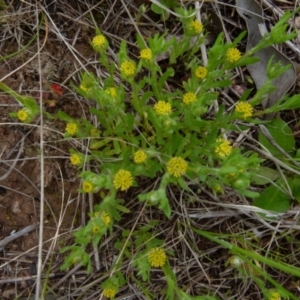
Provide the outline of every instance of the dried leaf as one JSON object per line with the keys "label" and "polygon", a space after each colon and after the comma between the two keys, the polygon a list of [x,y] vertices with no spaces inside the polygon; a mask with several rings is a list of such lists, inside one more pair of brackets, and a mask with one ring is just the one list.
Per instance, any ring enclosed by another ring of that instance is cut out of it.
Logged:
{"label": "dried leaf", "polygon": [[[267,98],[263,100],[262,105],[264,109],[272,106],[281,98],[282,98],[293,85],[296,79],[296,72],[291,61],[274,47],[273,46],[262,49],[255,54],[261,60],[253,65],[246,66],[255,83],[257,89],[260,89],[264,84],[267,79],[266,71],[268,62],[273,55],[274,57],[274,63],[280,62],[284,66],[291,64],[293,66],[286,71],[272,82],[276,88],[276,90],[270,94],[269,94]],[[262,17],[263,13],[261,6],[254,0],[236,0],[237,10],[239,14],[246,22],[248,32],[247,47],[247,51],[258,44],[262,37],[260,27],[266,26]]]}
{"label": "dried leaf", "polygon": [[53,82],[50,86],[52,91],[56,94],[60,96],[63,94],[63,90],[61,85],[54,83]]}

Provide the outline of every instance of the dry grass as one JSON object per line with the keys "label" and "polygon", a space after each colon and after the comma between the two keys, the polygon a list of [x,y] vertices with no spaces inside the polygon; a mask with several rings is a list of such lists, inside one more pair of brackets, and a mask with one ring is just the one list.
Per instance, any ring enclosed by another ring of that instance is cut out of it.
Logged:
{"label": "dry grass", "polygon": [[[160,211],[142,205],[136,198],[141,190],[127,193],[125,200],[130,211],[114,229],[114,233],[102,239],[99,247],[88,249],[93,261],[93,273],[87,274],[79,265],[66,272],[58,271],[65,256],[59,253],[60,247],[73,244],[72,232],[87,223],[87,214],[100,199],[76,193],[80,182],[69,174],[75,171],[67,166],[69,148],[80,149],[83,153],[88,152],[89,141],[73,139],[67,142],[62,139],[64,128],[60,121],[46,120],[41,116],[34,124],[26,126],[12,121],[7,112],[16,111],[19,105],[16,101],[0,93],[0,133],[3,139],[0,150],[1,166],[1,179],[0,200],[9,196],[30,202],[32,206],[32,217],[27,224],[19,222],[19,212],[6,203],[0,206],[8,212],[3,215],[12,219],[0,219],[3,239],[13,228],[17,230],[34,223],[37,227],[36,232],[8,244],[2,252],[0,271],[1,299],[38,299],[39,293],[46,292],[48,299],[102,299],[100,283],[110,275],[113,262],[120,258],[112,245],[124,230],[133,231],[153,218],[160,221],[155,229],[164,240],[166,249],[175,252],[170,261],[179,285],[192,295],[214,295],[219,299],[262,299],[262,295],[250,276],[242,279],[236,270],[226,264],[231,255],[226,249],[197,235],[190,229],[191,225],[197,228],[231,236],[232,243],[254,251],[262,251],[275,259],[280,258],[289,263],[298,266],[299,247],[298,242],[299,219],[297,207],[269,223],[259,214],[260,210],[252,206],[248,199],[229,190],[222,196],[216,197],[206,190],[189,183],[190,191],[182,192],[171,186],[167,192],[172,205],[173,217],[168,221]],[[146,37],[157,32],[173,34],[180,32],[180,28],[173,16],[166,22],[161,22],[148,8],[143,16],[138,7],[145,1],[92,1],[17,1],[4,1],[7,7],[0,11],[2,17],[0,35],[1,70],[0,79],[20,94],[36,96],[41,109],[53,114],[60,108],[74,117],[84,116],[90,120],[88,109],[92,105],[90,101],[77,95],[71,87],[71,83],[79,84],[80,72],[90,70],[103,80],[107,75],[97,61],[97,57],[88,44],[98,26],[110,39],[110,60],[117,61],[116,56],[121,40],[127,40],[132,58],[137,58],[137,49],[134,36],[139,32]],[[201,17],[205,23],[211,13],[220,23],[208,23],[211,29],[210,42],[216,37],[220,30],[224,31],[227,39],[231,40],[245,27],[234,10],[234,1],[215,2],[211,1],[200,3]],[[129,279],[134,271],[127,260],[122,270],[128,277],[127,285],[119,291],[117,299],[148,299],[134,281]],[[59,99],[56,107],[50,109],[44,101],[47,82],[58,82],[64,87],[64,95]],[[265,266],[260,266],[299,297],[299,280]],[[265,11],[271,23],[278,21],[278,10],[294,9],[294,5],[288,1],[274,1],[274,5]],[[157,295],[166,284],[160,272],[153,272],[152,284],[149,289],[153,295]],[[236,138],[238,144],[257,147],[254,129]],[[236,100],[237,94],[234,86],[231,90],[222,91],[221,100],[229,106]],[[243,70],[237,70],[235,81],[243,84]],[[145,182],[144,188],[149,190],[155,186],[156,182]],[[5,135],[10,137],[15,134],[19,137],[9,141],[5,140]],[[182,5],[194,5],[193,1],[184,1]],[[97,169],[96,165],[86,165],[87,169]],[[39,26],[42,14],[46,20]],[[266,9],[269,1],[261,1]],[[292,59],[296,62],[298,58],[294,55]],[[205,57],[205,47],[201,52]],[[97,128],[96,120],[91,120]],[[163,297],[154,296],[155,300]]]}

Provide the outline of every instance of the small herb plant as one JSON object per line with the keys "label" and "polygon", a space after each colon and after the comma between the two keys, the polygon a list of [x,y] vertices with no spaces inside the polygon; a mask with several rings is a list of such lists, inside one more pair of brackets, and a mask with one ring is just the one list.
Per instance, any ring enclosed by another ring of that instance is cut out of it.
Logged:
{"label": "small herb plant", "polygon": [[[233,107],[227,108],[220,102],[215,110],[220,90],[231,85],[232,72],[235,68],[258,62],[254,52],[273,43],[280,43],[295,36],[295,34],[286,35],[284,23],[292,15],[287,13],[265,38],[255,48],[244,54],[237,48],[246,33],[242,33],[231,43],[224,42],[223,34],[219,35],[214,44],[208,51],[208,62],[206,66],[196,54],[204,41],[206,33],[202,24],[196,19],[186,17],[193,14],[192,10],[177,9],[178,14],[185,16],[181,20],[185,36],[179,41],[173,37],[167,40],[164,35],[156,34],[146,40],[141,36],[137,35],[138,57],[132,58],[128,52],[126,42],[121,43],[117,62],[113,62],[108,56],[109,41],[98,29],[91,43],[108,75],[104,80],[97,78],[91,73],[82,73],[80,86],[75,88],[80,95],[93,101],[95,105],[89,110],[97,120],[98,127],[85,119],[74,119],[63,112],[57,114],[58,118],[66,122],[65,131],[65,138],[90,138],[90,147],[88,156],[74,149],[70,149],[70,163],[79,169],[83,168],[86,161],[92,161],[97,167],[97,171],[82,171],[79,176],[82,180],[81,193],[98,193],[102,201],[94,207],[87,225],[75,233],[75,245],[63,248],[62,252],[69,252],[61,268],[64,270],[79,263],[91,271],[91,262],[86,250],[88,245],[98,245],[104,234],[114,232],[114,225],[120,221],[123,214],[130,213],[125,203],[126,191],[133,189],[140,190],[138,199],[146,205],[159,209],[169,218],[172,216],[172,207],[167,194],[167,187],[171,185],[182,190],[189,191],[189,185],[205,187],[216,195],[225,193],[226,189],[231,188],[242,195],[256,199],[260,194],[250,189],[251,182],[254,182],[262,160],[256,153],[232,143],[233,133],[247,128],[247,124],[257,124],[262,122],[256,117],[281,110],[300,107],[294,98],[285,98],[273,107],[261,111],[257,106],[267,94],[273,91],[272,80],[286,69],[279,65],[274,69],[270,63],[267,72],[269,79],[262,88],[250,97],[251,90],[247,90]],[[145,284],[151,280],[151,269],[160,268],[166,277],[167,286],[163,293],[166,299],[174,299],[174,294],[181,299],[216,299],[210,296],[193,298],[178,287],[169,260],[173,253],[165,245],[163,239],[159,239],[155,230],[156,220],[152,220],[148,225],[138,227],[132,232],[124,231],[115,243],[115,248],[120,254],[113,266],[110,277],[102,283],[103,295],[109,298],[114,298],[125,281],[122,266],[127,259],[138,272],[132,277],[135,282],[149,298],[153,297]],[[19,96],[23,108],[13,115],[23,122],[30,122],[39,112],[36,102],[31,99]],[[185,71],[188,76],[182,81],[173,67],[181,56],[185,58]],[[169,61],[168,67],[164,68],[157,62],[157,56],[168,53]],[[152,190],[143,192],[145,179],[154,183]],[[170,78],[175,78],[178,87],[169,84]],[[122,80],[114,80],[121,76]],[[1,84],[2,89],[8,88]]]}

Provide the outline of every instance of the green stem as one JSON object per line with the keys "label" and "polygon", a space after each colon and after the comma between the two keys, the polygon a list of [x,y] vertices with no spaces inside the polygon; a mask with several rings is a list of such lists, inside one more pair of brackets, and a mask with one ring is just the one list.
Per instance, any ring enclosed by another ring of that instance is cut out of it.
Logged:
{"label": "green stem", "polygon": [[286,264],[281,262],[282,263],[279,263],[271,259],[265,257],[257,253],[247,250],[241,248],[237,246],[230,244],[230,243],[215,237],[213,233],[193,228],[190,228],[193,230],[197,233],[217,243],[230,250],[234,253],[238,255],[241,254],[245,256],[251,257],[254,260],[260,261],[261,262],[269,266],[270,266],[287,273],[288,274],[294,275],[300,278],[300,269],[291,265]]}
{"label": "green stem", "polygon": [[151,86],[157,100],[160,100],[161,96],[161,94],[158,89],[157,86],[158,88],[157,74],[156,72],[151,70]]}

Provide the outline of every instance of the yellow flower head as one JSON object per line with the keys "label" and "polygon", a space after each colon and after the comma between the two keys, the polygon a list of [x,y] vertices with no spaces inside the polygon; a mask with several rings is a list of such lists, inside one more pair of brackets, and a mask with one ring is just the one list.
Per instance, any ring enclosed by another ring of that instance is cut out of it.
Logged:
{"label": "yellow flower head", "polygon": [[73,154],[70,156],[70,160],[71,164],[77,166],[81,164],[82,162],[81,157],[77,154]]}
{"label": "yellow flower head", "polygon": [[221,185],[219,184],[217,184],[213,186],[213,191],[217,192],[218,193],[223,193],[224,191]]}
{"label": "yellow flower head", "polygon": [[27,111],[24,109],[22,109],[18,111],[17,115],[19,120],[23,122],[27,120],[25,119],[27,119],[29,115]]}
{"label": "yellow flower head", "polygon": [[147,48],[140,51],[140,58],[148,61],[152,59],[152,50],[149,48]]}
{"label": "yellow flower head", "polygon": [[101,218],[105,225],[108,226],[111,222],[111,218],[108,213],[104,212],[103,212],[101,216]]}
{"label": "yellow flower head", "polygon": [[76,123],[68,123],[65,129],[65,130],[68,134],[73,135],[76,133],[77,133],[78,129],[78,127]]}
{"label": "yellow flower head", "polygon": [[72,265],[73,264],[75,264],[81,261],[81,257],[79,256],[76,257],[71,260]]}
{"label": "yellow flower head", "polygon": [[188,105],[189,104],[196,101],[197,97],[195,93],[189,92],[187,94],[186,92],[183,96],[183,99],[182,100],[184,103]]}
{"label": "yellow flower head", "polygon": [[94,188],[92,183],[88,181],[84,181],[82,187],[83,191],[87,193],[90,193],[93,189]]}
{"label": "yellow flower head", "polygon": [[232,146],[231,146],[229,141],[224,139],[218,139],[217,142],[220,143],[219,145],[215,147],[215,152],[219,157],[223,158],[227,156],[231,153],[232,149]]}
{"label": "yellow flower head", "polygon": [[134,62],[129,60],[125,61],[121,64],[120,69],[123,74],[127,77],[130,77],[135,75],[136,70],[136,66]]}
{"label": "yellow flower head", "polygon": [[154,267],[163,267],[166,262],[167,258],[165,251],[161,248],[157,247],[156,248],[152,248],[148,253],[148,258],[151,266]]}
{"label": "yellow flower head", "polygon": [[128,170],[121,169],[115,174],[113,182],[115,188],[119,189],[122,191],[124,191],[131,187],[133,183],[133,178],[131,172],[127,171]]}
{"label": "yellow flower head", "polygon": [[163,101],[158,101],[154,106],[154,108],[155,112],[159,115],[167,115],[171,113],[171,110],[172,108],[170,103]]}
{"label": "yellow flower head", "polygon": [[109,298],[114,298],[117,292],[117,289],[113,288],[106,288],[103,290],[103,294],[105,297],[111,299]]}
{"label": "yellow flower head", "polygon": [[117,93],[115,88],[114,87],[110,87],[106,89],[105,92],[107,94],[113,98],[116,98],[117,97]]}
{"label": "yellow flower head", "polygon": [[253,114],[253,108],[251,104],[247,102],[243,101],[240,101],[235,107],[235,112],[241,114],[241,117],[244,119],[246,119],[252,116]]}
{"label": "yellow flower head", "polygon": [[188,164],[185,160],[180,157],[174,157],[170,159],[167,164],[167,169],[168,173],[169,173],[175,177],[179,177],[185,174],[187,170]]}
{"label": "yellow flower head", "polygon": [[86,87],[85,87],[82,83],[79,88],[84,92],[87,92],[91,89]]}
{"label": "yellow flower head", "polygon": [[269,300],[280,300],[281,298],[280,294],[277,292],[273,291],[273,293],[272,291],[268,299]]}
{"label": "yellow flower head", "polygon": [[134,153],[134,157],[133,159],[135,163],[140,164],[138,163],[142,163],[147,159],[147,155],[143,150],[139,150]]}
{"label": "yellow flower head", "polygon": [[108,46],[108,44],[107,40],[105,36],[100,34],[100,35],[95,36],[92,41],[92,44],[95,50],[99,51],[104,50],[106,50]]}
{"label": "yellow flower head", "polygon": [[241,52],[236,48],[229,48],[226,53],[226,57],[227,61],[231,62],[235,62],[239,60],[241,57]]}
{"label": "yellow flower head", "polygon": [[193,20],[195,21],[191,21],[188,26],[191,31],[197,34],[200,34],[198,33],[202,32],[203,28],[203,24],[199,21],[197,20]]}
{"label": "yellow flower head", "polygon": [[98,226],[93,226],[92,231],[93,234],[96,235],[100,232],[100,227]]}
{"label": "yellow flower head", "polygon": [[203,79],[207,76],[208,70],[204,67],[202,66],[200,66],[196,68],[195,73],[196,77],[202,79]]}
{"label": "yellow flower head", "polygon": [[96,128],[92,128],[90,131],[90,135],[93,137],[98,137],[99,135],[99,130]]}

